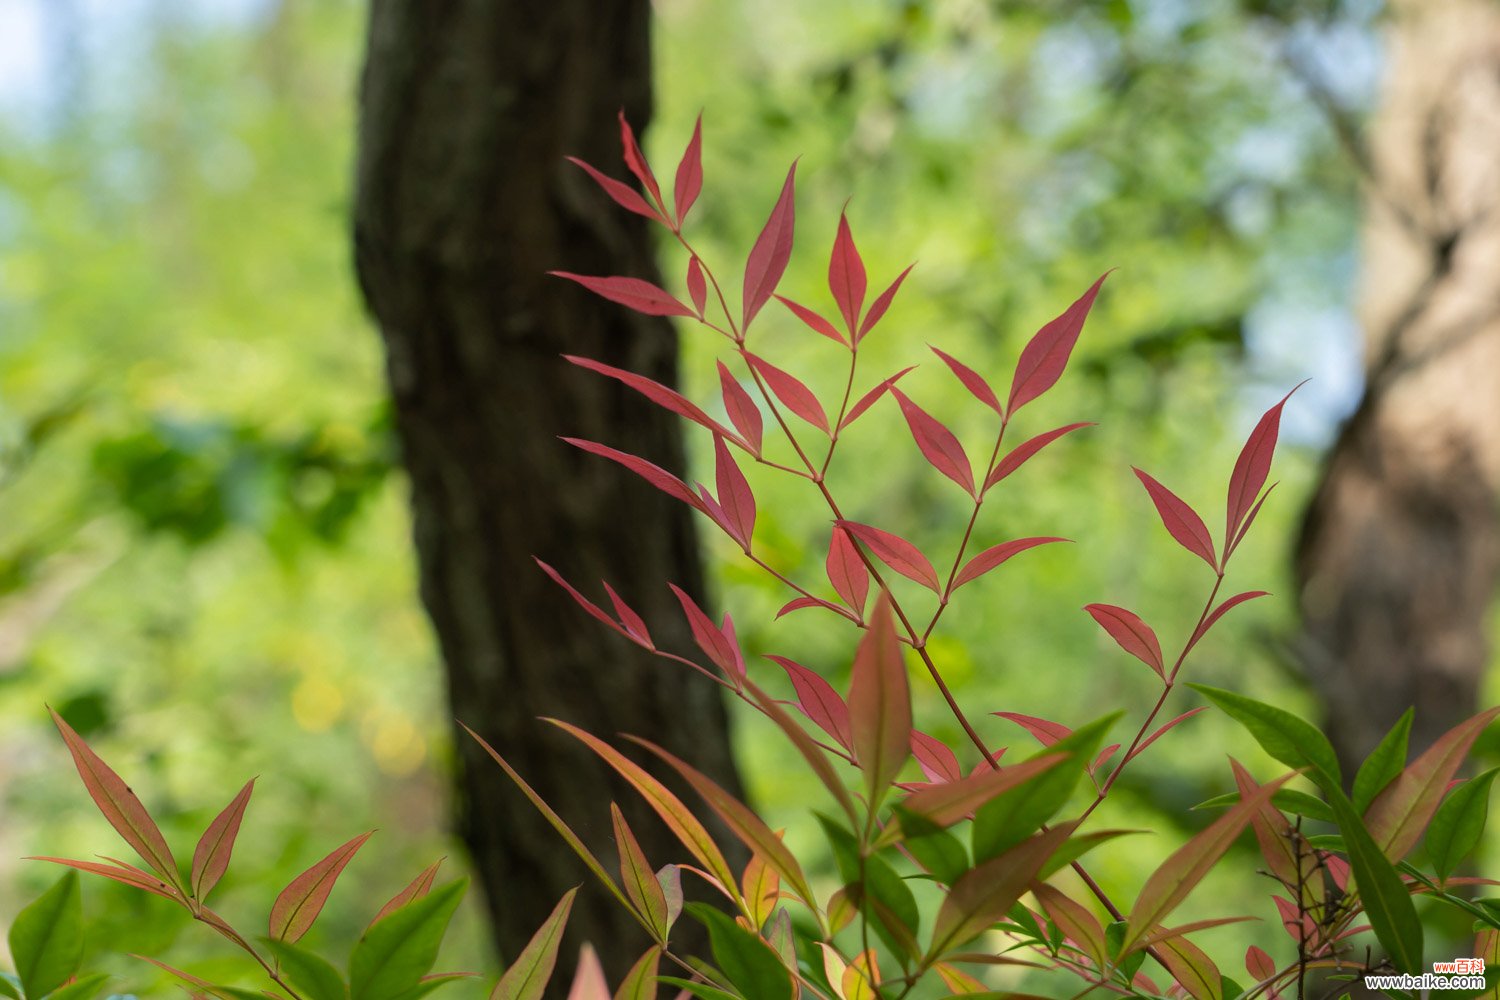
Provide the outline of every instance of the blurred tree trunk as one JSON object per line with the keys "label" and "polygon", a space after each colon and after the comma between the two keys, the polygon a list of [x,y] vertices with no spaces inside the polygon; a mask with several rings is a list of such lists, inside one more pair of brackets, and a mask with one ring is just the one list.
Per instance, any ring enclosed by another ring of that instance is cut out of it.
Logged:
{"label": "blurred tree trunk", "polygon": [[[549,268],[652,277],[651,247],[644,221],[615,209],[563,155],[572,153],[602,166],[619,163],[617,109],[642,126],[650,110],[649,0],[550,0],[546,4],[493,3],[486,0],[374,0],[362,87],[354,242],[360,283],[388,348],[388,373],[411,491],[422,595],[441,642],[454,714],[494,744],[610,866],[615,858],[607,801],[620,801],[654,865],[682,857],[682,850],[644,805],[576,743],[535,719],[556,716],[608,737],[621,730],[647,734],[737,789],[718,690],[641,652],[588,619],[532,562],[536,554],[588,591],[605,578],[648,619],[661,646],[687,649],[691,639],[665,581],[701,594],[702,578],[690,512],[615,466],[558,442],[560,434],[603,440],[680,471],[685,459],[676,421],[620,385],[564,363],[561,353],[591,356],[671,384],[676,378],[676,339],[668,322],[633,314],[545,274]],[[567,888],[588,880],[581,863],[474,742],[458,731],[460,824],[484,887],[502,953],[510,961]],[[592,885],[573,911],[571,947],[590,939],[616,976],[647,947],[646,936]]]}
{"label": "blurred tree trunk", "polygon": [[1500,575],[1500,7],[1489,0],[1395,0],[1390,10],[1388,78],[1382,104],[1359,156],[1368,183],[1361,308],[1367,339],[1367,385],[1360,406],[1340,433],[1304,522],[1297,555],[1306,667],[1327,706],[1328,729],[1348,776],[1408,705],[1416,706],[1413,746],[1423,746],[1476,710],[1480,681],[1491,654],[1485,628]]}

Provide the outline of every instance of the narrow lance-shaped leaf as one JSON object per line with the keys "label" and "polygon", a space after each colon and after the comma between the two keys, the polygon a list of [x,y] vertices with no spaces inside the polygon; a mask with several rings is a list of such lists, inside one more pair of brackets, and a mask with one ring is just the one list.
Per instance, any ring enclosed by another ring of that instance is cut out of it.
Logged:
{"label": "narrow lance-shaped leaf", "polygon": [[763,445],[763,418],[757,406],[750,395],[721,360],[718,364],[722,396],[726,412],[732,424],[749,446],[752,454],[759,456]]}
{"label": "narrow lance-shaped leaf", "polygon": [[1197,690],[1243,726],[1271,757],[1294,768],[1310,768],[1309,776],[1326,792],[1342,787],[1341,772],[1336,755],[1326,736],[1317,728],[1286,711],[1233,692],[1193,683],[1188,686]]}
{"label": "narrow lance-shaped leaf", "polygon": [[65,866],[80,871],[105,877],[120,883],[144,890],[175,902],[182,902],[182,896],[158,876],[141,872],[137,869],[116,864],[68,859],[50,856],[29,856],[24,860],[36,860]]}
{"label": "narrow lance-shaped leaf", "polygon": [[1446,881],[1458,864],[1479,845],[1487,818],[1491,788],[1500,769],[1491,769],[1455,788],[1440,805],[1426,831],[1425,840],[1427,851],[1439,880]]}
{"label": "narrow lance-shaped leaf", "polygon": [[830,425],[825,411],[813,391],[795,377],[762,358],[747,352],[744,357],[758,375],[762,378],[779,401],[800,418],[826,434],[830,433]]}
{"label": "narrow lance-shaped leaf", "polygon": [[181,889],[180,875],[172,855],[158,827],[134,792],[87,744],[57,712],[49,707],[48,711],[68,748],[87,791],[107,821],[156,873],[174,888]]}
{"label": "narrow lance-shaped leaf", "polygon": [[1324,789],[1342,837],[1366,916],[1377,938],[1387,951],[1391,962],[1400,973],[1414,974],[1422,970],[1423,928],[1410,895],[1399,874],[1375,840],[1339,786]]}
{"label": "narrow lance-shaped leaf", "polygon": [[1050,537],[1032,537],[1013,540],[985,549],[967,562],[954,578],[950,593],[994,569],[1019,553],[1038,546],[1058,542],[1066,542],[1070,539]]}
{"label": "narrow lance-shaped leaf", "polygon": [[1090,422],[1076,422],[1035,436],[1015,447],[998,462],[983,484],[983,490],[987,491],[1014,472],[1032,457],[1052,442],[1076,430],[1094,425]]}
{"label": "narrow lance-shaped leaf", "polygon": [[[674,584],[668,584],[682,607],[695,641],[699,647],[726,675],[737,687],[745,680],[746,672],[742,654],[737,644],[731,640],[728,630],[717,627],[691,596]],[[727,614],[725,620],[729,621]]]}
{"label": "narrow lance-shaped leaf", "polygon": [[734,434],[677,391],[646,377],[587,358],[571,355],[564,355],[565,360],[572,364],[616,380],[633,389],[658,405],[703,427],[718,435],[735,438]]}
{"label": "narrow lance-shaped leaf", "polygon": [[251,779],[243,787],[227,807],[213,820],[200,839],[195,851],[192,864],[191,887],[193,897],[201,902],[205,899],[226,871],[245,810],[252,793],[255,779]]}
{"label": "narrow lance-shaped leaf", "polygon": [[843,336],[828,320],[815,311],[789,298],[778,294],[775,297],[800,320],[813,331],[846,347],[850,346],[849,342]]}
{"label": "narrow lance-shaped leaf", "polygon": [[573,888],[565,894],[492,990],[489,1000],[541,1000],[555,967],[558,950],[577,890]]}
{"label": "narrow lance-shaped leaf", "polygon": [[912,730],[912,751],[929,782],[946,782],[960,780],[963,775],[955,754],[946,744],[934,737],[917,729]]}
{"label": "narrow lance-shaped leaf", "polygon": [[856,346],[878,323],[888,310],[895,296],[914,265],[909,265],[894,280],[873,302],[861,323],[855,338]]}
{"label": "narrow lance-shaped leaf", "polygon": [[930,561],[910,542],[893,533],[856,522],[841,520],[836,523],[867,546],[875,557],[896,572],[926,587],[936,593],[940,590],[939,579]]}
{"label": "narrow lance-shaped leaf", "polygon": [[655,204],[665,210],[659,186],[649,165],[640,149],[633,131],[621,109],[618,114],[623,155],[627,167],[637,178],[651,195]]}
{"label": "narrow lance-shaped leaf", "polygon": [[677,228],[683,225],[690,210],[700,194],[703,181],[703,173],[701,159],[701,134],[702,116],[701,113],[695,123],[694,130],[676,171],[674,187],[674,198]]}
{"label": "narrow lance-shaped leaf", "polygon": [[841,213],[838,228],[829,263],[828,282],[830,290],[852,337],[856,332],[867,289],[867,279],[865,267],[854,241],[845,213]]}
{"label": "narrow lance-shaped leaf", "polygon": [[1226,545],[1236,537],[1243,521],[1254,504],[1268,476],[1278,437],[1281,412],[1290,397],[1304,382],[1294,388],[1260,418],[1237,459],[1230,481],[1226,509]]}
{"label": "narrow lance-shaped leaf", "polygon": [[295,942],[305,934],[321,911],[338,877],[354,855],[372,835],[373,830],[353,838],[333,851],[294,879],[279,895],[272,907],[269,924],[270,936],[276,939]]}
{"label": "narrow lance-shaped leaf", "polygon": [[614,995],[613,1000],[657,1000],[658,992],[656,977],[662,952],[661,946],[653,945],[637,961],[627,973]]}
{"label": "narrow lance-shaped leaf", "polygon": [[440,858],[421,872],[405,887],[388,901],[377,913],[371,924],[377,922],[395,910],[408,903],[426,896],[430,891],[443,859]]}
{"label": "narrow lance-shaped leaf", "polygon": [[942,956],[977,936],[1006,915],[1049,858],[1071,834],[1074,824],[1064,824],[1033,836],[965,873],[954,885],[942,904],[935,922],[929,959]]}
{"label": "narrow lance-shaped leaf", "polygon": [[910,366],[883,380],[867,392],[850,408],[848,412],[839,423],[838,430],[841,431],[848,427],[894,386],[903,376],[913,370],[915,366]]}
{"label": "narrow lance-shaped leaf", "polygon": [[832,530],[829,550],[825,563],[826,573],[831,584],[840,597],[857,615],[862,616],[869,589],[869,573],[856,547],[846,530],[836,524]]}
{"label": "narrow lance-shaped leaf", "polygon": [[1012,415],[1022,406],[1041,395],[1053,386],[1061,376],[1100,288],[1107,277],[1107,273],[1102,276],[1076,301],[1058,317],[1044,325],[1027,344],[1018,360],[1006,406],[1007,412]]}
{"label": "narrow lance-shaped leaf", "polygon": [[545,574],[568,593],[577,604],[593,617],[626,638],[633,638],[624,626],[612,618],[599,607],[583,595],[575,588],[553,567],[539,558],[532,557]]}
{"label": "narrow lance-shaped leaf", "polygon": [[715,463],[718,500],[729,522],[734,528],[733,537],[747,553],[751,547],[756,518],[756,501],[746,478],[735,462],[722,436],[715,435]]}
{"label": "narrow lance-shaped leaf", "polygon": [[1185,938],[1177,937],[1161,941],[1155,948],[1183,990],[1195,1000],[1224,1000],[1223,975],[1208,955]]}
{"label": "narrow lance-shaped leaf", "polygon": [[930,786],[914,792],[898,805],[902,811],[916,816],[938,827],[946,827],[956,823],[999,795],[1030,780],[1067,759],[1067,754],[1058,754],[1038,757],[998,770],[984,768],[963,779]]}
{"label": "narrow lance-shaped leaf", "polygon": [[1264,591],[1250,591],[1237,594],[1227,599],[1217,606],[1202,622],[1195,630],[1186,646],[1190,651],[1224,615],[1238,605],[1247,601],[1269,595]]}
{"label": "narrow lance-shaped leaf", "polygon": [[846,750],[852,750],[848,710],[843,700],[828,682],[815,672],[791,659],[768,653],[767,658],[781,666],[786,672],[796,692],[799,706],[807,717]]}
{"label": "narrow lance-shaped leaf", "polygon": [[778,199],[766,223],[752,248],[748,258],[744,277],[742,334],[775,290],[789,262],[793,241],[795,217],[795,180],[796,162],[789,171]]}
{"label": "narrow lance-shaped leaf", "polygon": [[628,307],[645,315],[660,316],[696,316],[695,311],[658,286],[645,280],[622,276],[590,276],[557,270],[548,273],[574,282],[606,299]]}
{"label": "narrow lance-shaped leaf", "polygon": [[1106,604],[1091,604],[1084,608],[1095,620],[1124,650],[1143,662],[1159,676],[1165,678],[1165,667],[1159,641],[1153,629],[1138,616],[1126,609]]}
{"label": "narrow lance-shaped leaf", "polygon": [[1355,809],[1363,814],[1379,793],[1398,777],[1407,764],[1409,736],[1414,719],[1414,707],[1409,707],[1359,766],[1350,792]]}
{"label": "narrow lance-shaped leaf", "polygon": [[697,256],[693,255],[690,259],[687,269],[685,281],[693,307],[700,318],[704,315],[707,304],[707,285],[701,262]]}
{"label": "narrow lance-shaped leaf", "polygon": [[851,823],[856,821],[856,810],[852,798],[820,747],[813,741],[812,737],[787,714],[777,702],[752,682],[746,680],[745,689],[759,710],[780,728],[807,762],[819,779],[835,798]]}
{"label": "narrow lance-shaped leaf", "polygon": [[702,512],[707,513],[702,500],[681,480],[647,460],[595,442],[563,436],[563,441],[583,450],[609,459],[628,468],[660,490]]}
{"label": "narrow lance-shaped leaf", "polygon": [[1052,746],[1072,733],[1070,728],[1058,723],[1025,714],[1008,712],[993,712],[995,716],[1007,719],[1019,725],[1035,738],[1044,748]]}
{"label": "narrow lance-shaped leaf", "polygon": [[626,635],[647,648],[654,649],[654,644],[644,620],[637,612],[627,604],[607,581],[601,581],[609,597]]}
{"label": "narrow lance-shaped leaf", "polygon": [[956,483],[972,496],[975,494],[975,484],[971,464],[957,437],[944,425],[929,414],[898,389],[893,387],[889,390],[899,404],[914,439],[923,455],[934,468]]}
{"label": "narrow lance-shaped leaf", "polygon": [[1189,505],[1148,474],[1138,468],[1132,469],[1146,489],[1164,525],[1175,540],[1189,551],[1201,558],[1217,572],[1218,568],[1218,559],[1214,544],[1202,519]]}
{"label": "narrow lance-shaped leaf", "polygon": [[640,914],[652,928],[658,940],[665,940],[667,929],[667,904],[660,885],[635,835],[617,804],[610,802],[610,809],[615,838],[620,860],[621,880],[627,894]]}
{"label": "narrow lance-shaped leaf", "polygon": [[664,222],[663,218],[657,210],[649,205],[641,195],[628,185],[606,175],[581,159],[569,155],[568,160],[585,171],[605,192],[616,203],[630,211],[657,222]]}
{"label": "narrow lance-shaped leaf", "polygon": [[974,397],[999,415],[1003,416],[1003,408],[993,389],[984,378],[971,368],[936,347],[929,348],[942,360],[963,385]]}
{"label": "narrow lance-shaped leaf", "polygon": [[889,594],[883,591],[877,598],[869,628],[859,643],[853,663],[848,701],[851,734],[857,761],[864,772],[869,808],[873,814],[881,799],[909,756],[912,719],[909,683],[896,632]]}
{"label": "narrow lance-shaped leaf", "polygon": [[1085,907],[1050,885],[1041,883],[1032,886],[1032,891],[1052,922],[1090,958],[1096,969],[1103,970],[1108,960],[1104,930],[1097,917]]}
{"label": "narrow lance-shaped leaf", "polygon": [[1161,726],[1140,743],[1128,759],[1133,759],[1168,732],[1183,722],[1192,717],[1207,711],[1207,707],[1198,707],[1183,713]]}

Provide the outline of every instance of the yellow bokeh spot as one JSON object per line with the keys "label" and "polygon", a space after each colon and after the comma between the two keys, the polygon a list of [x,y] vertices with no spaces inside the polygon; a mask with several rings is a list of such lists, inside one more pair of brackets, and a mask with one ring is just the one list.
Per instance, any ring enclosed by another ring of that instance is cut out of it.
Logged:
{"label": "yellow bokeh spot", "polygon": [[292,710],[295,721],[306,731],[316,733],[326,731],[336,723],[342,714],[345,700],[342,691],[323,675],[306,675],[295,687],[292,694]]}
{"label": "yellow bokeh spot", "polygon": [[405,716],[386,715],[373,726],[366,729],[367,742],[378,766],[386,773],[395,776],[404,776],[416,770],[425,759],[426,745],[416,727]]}

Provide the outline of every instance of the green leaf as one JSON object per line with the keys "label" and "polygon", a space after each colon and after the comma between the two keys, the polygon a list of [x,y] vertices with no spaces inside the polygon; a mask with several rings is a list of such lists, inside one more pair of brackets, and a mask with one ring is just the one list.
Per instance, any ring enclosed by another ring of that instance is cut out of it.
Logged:
{"label": "green leaf", "polygon": [[1349,799],[1340,789],[1328,789],[1329,799],[1344,839],[1352,870],[1366,914],[1378,940],[1386,949],[1394,966],[1401,972],[1415,975],[1420,972],[1423,946],[1423,930],[1411,898],[1394,867],[1372,837]]}
{"label": "green leaf", "polygon": [[562,936],[577,891],[576,887],[565,894],[516,959],[501,977],[490,995],[490,1000],[540,1000],[553,973]]}
{"label": "green leaf", "polygon": [[12,974],[0,971],[0,996],[8,997],[12,1000],[24,1000],[19,979]]}
{"label": "green leaf", "polygon": [[1189,684],[1242,725],[1271,757],[1294,768],[1309,768],[1311,778],[1325,790],[1342,788],[1342,778],[1336,755],[1326,736],[1317,728],[1290,713],[1236,693],[1199,684]]}
{"label": "green leaf", "polygon": [[974,859],[977,864],[988,861],[1027,839],[1067,803],[1089,762],[1093,760],[1108,729],[1121,715],[1117,712],[1088,724],[1034,754],[1028,761],[1063,753],[1071,754],[1069,759],[1047,770],[1019,787],[1008,790],[983,806],[977,811],[971,834]]}
{"label": "green leaf", "polygon": [[475,978],[475,973],[445,973],[425,976],[418,984],[398,995],[394,1000],[420,1000],[443,986],[462,979]]}
{"label": "green leaf", "polygon": [[1489,770],[1455,788],[1440,805],[1429,824],[1425,841],[1429,857],[1440,880],[1445,881],[1457,865],[1477,847],[1486,825],[1491,787],[1500,769]]}
{"label": "green leaf", "polygon": [[893,951],[916,957],[914,939],[918,928],[919,912],[915,899],[908,885],[884,859],[877,854],[865,858],[862,870],[858,843],[851,834],[825,814],[815,814],[824,828],[850,898],[865,913],[876,917],[875,930]]}
{"label": "green leaf", "polygon": [[74,975],[82,958],[82,908],[77,873],[69,870],[49,889],[20,912],[9,931],[9,945],[25,995],[30,998],[42,998]]}
{"label": "green leaf", "polygon": [[903,843],[905,847],[941,884],[952,885],[970,866],[968,853],[962,842],[948,830],[939,830],[921,836],[908,839]]}
{"label": "green leaf", "polygon": [[702,983],[678,977],[660,976],[657,981],[682,989],[701,1000],[742,1000],[742,998],[733,993]]}
{"label": "green leaf", "polygon": [[662,950],[661,945],[653,945],[637,961],[628,972],[615,993],[614,1000],[655,1000],[657,993],[657,973]]}
{"label": "green leaf", "polygon": [[1380,791],[1399,775],[1406,765],[1409,735],[1415,711],[1409,706],[1406,711],[1360,766],[1356,775],[1352,791],[1352,802],[1357,812],[1363,814]]}
{"label": "green leaf", "polygon": [[935,921],[929,959],[937,959],[982,933],[1008,913],[1046,862],[1064,842],[1076,824],[1066,824],[1036,835],[996,857],[979,864],[956,882],[944,900]]}
{"label": "green leaf", "polygon": [[1122,957],[1121,952],[1126,940],[1127,926],[1126,921],[1114,921],[1105,928],[1107,946],[1111,958],[1116,964],[1117,971],[1122,974],[1125,982],[1129,982],[1143,963],[1146,956],[1145,949],[1133,951]]}
{"label": "green leaf", "polygon": [[337,969],[318,955],[289,943],[272,938],[265,941],[278,960],[284,973],[309,1000],[346,1000],[349,990]]}
{"label": "green leaf", "polygon": [[704,903],[688,903],[685,908],[708,928],[713,956],[719,969],[733,986],[745,996],[759,1000],[792,1000],[793,982],[789,972],[769,945],[757,935],[747,931],[721,910]]}
{"label": "green leaf", "polygon": [[46,1000],[86,1000],[95,995],[101,986],[110,979],[109,975],[104,973],[94,973],[80,977],[72,983],[60,987],[53,991],[47,996]]}
{"label": "green leaf", "polygon": [[448,924],[467,886],[465,879],[434,890],[428,895],[400,907],[372,925],[357,943],[350,959],[350,992],[353,1000],[392,1000],[415,986],[432,968]]}

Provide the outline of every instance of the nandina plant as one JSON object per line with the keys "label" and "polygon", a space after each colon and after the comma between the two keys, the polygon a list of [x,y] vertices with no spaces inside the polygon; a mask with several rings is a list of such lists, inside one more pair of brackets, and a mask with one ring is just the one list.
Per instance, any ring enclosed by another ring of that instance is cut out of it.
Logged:
{"label": "nandina plant", "polygon": [[[931,349],[975,404],[991,412],[994,444],[978,467],[953,432],[896,385],[910,369],[861,380],[861,347],[887,316],[910,267],[875,294],[846,217],[840,216],[827,265],[831,312],[776,294],[793,251],[795,164],[745,262],[738,305],[684,230],[702,188],[701,118],[678,166],[668,199],[621,115],[624,162],[640,189],[574,159],[616,204],[661,226],[684,253],[686,300],[639,278],[554,273],[645,315],[682,317],[723,339],[725,358],[718,363],[723,420],[668,386],[588,358],[566,360],[631,387],[713,437],[714,485],[691,485],[645,459],[590,440],[563,440],[619,464],[704,516],[788,593],[780,614],[809,610],[850,631],[853,671],[844,693],[789,655],[765,654],[788,680],[791,698],[778,698],[744,652],[729,616],[718,623],[673,584],[702,659],[657,647],[643,618],[605,581],[608,611],[539,560],[540,566],[590,615],[634,644],[700,674],[775,723],[827,791],[827,804],[805,818],[824,832],[839,878],[821,888],[763,819],[691,765],[643,737],[626,736],[686,782],[751,854],[743,871],[732,870],[700,816],[648,770],[600,737],[551,718],[621,774],[681,840],[686,857],[660,867],[646,856],[617,806],[609,804],[619,855],[616,878],[493,747],[485,747],[653,942],[612,995],[617,1000],[656,997],[662,984],[706,1000],[901,999],[910,995],[1001,996],[980,979],[988,967],[1046,970],[1058,996],[1303,997],[1317,984],[1369,974],[1422,972],[1424,933],[1414,899],[1459,909],[1475,921],[1475,957],[1500,960],[1500,909],[1463,895],[1485,880],[1453,874],[1480,841],[1493,773],[1456,781],[1470,748],[1500,707],[1466,721],[1408,764],[1409,712],[1347,785],[1326,737],[1301,718],[1233,692],[1185,682],[1189,656],[1227,612],[1266,593],[1223,589],[1232,559],[1263,506],[1286,395],[1256,423],[1229,475],[1224,528],[1217,538],[1197,511],[1145,471],[1134,470],[1171,539],[1205,565],[1205,598],[1194,625],[1170,657],[1155,629],[1130,609],[1100,602],[1084,609],[1160,691],[1144,718],[1059,722],[1007,711],[1041,746],[1028,755],[986,742],[948,684],[930,641],[959,589],[1029,549],[1065,539],[1027,536],[971,553],[971,538],[991,496],[1043,448],[1089,423],[1023,429],[1039,400],[1060,380],[1105,277],[1034,334],[1020,353],[1006,389],[943,350]],[[1288,772],[1262,781],[1231,759],[1221,814],[1150,873],[1133,898],[1113,898],[1089,872],[1089,853],[1110,850],[1121,832],[1089,822],[1126,770],[1156,742],[1208,706],[1182,704],[1190,687],[1243,726]],[[921,551],[898,528],[848,520],[831,475],[842,439],[885,398],[893,400],[924,460],[968,497],[970,512],[944,552]],[[1277,956],[1255,946],[1231,960],[1212,957],[1195,942],[1200,931],[1253,917],[1236,913],[1174,926],[1170,917],[1248,826],[1252,829],[1274,887],[1267,907],[1289,935]],[[748,461],[800,480],[828,514],[826,581],[793,578],[756,548],[757,499],[741,467]],[[827,400],[771,358],[760,334],[773,297],[798,325],[839,345],[845,369],[842,394]],[[539,998],[554,964],[570,893],[497,988],[498,998]],[[955,748],[913,726],[909,664],[941,695],[968,744]],[[708,928],[712,955],[681,955],[670,936],[684,910]],[[584,950],[570,996],[601,1000],[611,997],[592,952]],[[724,908],[682,903],[682,878],[698,878],[722,898]],[[896,576],[918,585],[917,600],[897,596]],[[1426,869],[1407,860],[1424,844]],[[1120,724],[1128,735],[1105,745]]]}

